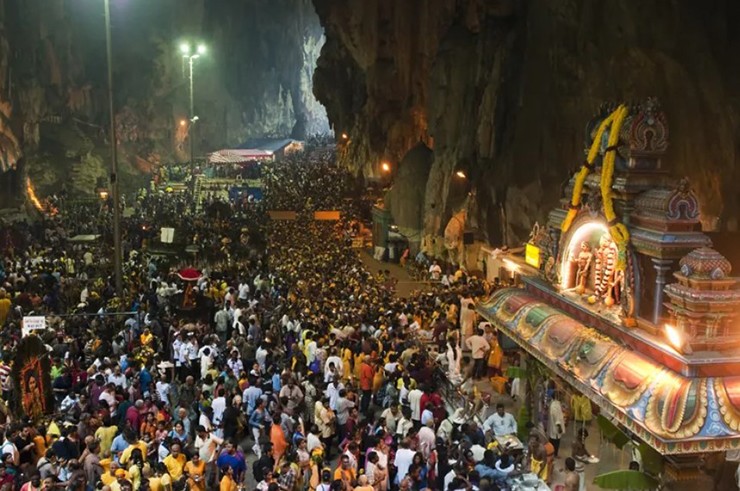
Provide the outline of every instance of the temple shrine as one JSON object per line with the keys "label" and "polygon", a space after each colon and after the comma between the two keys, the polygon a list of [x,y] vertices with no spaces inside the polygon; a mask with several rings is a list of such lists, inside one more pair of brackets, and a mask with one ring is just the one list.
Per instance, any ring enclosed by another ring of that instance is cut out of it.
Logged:
{"label": "temple shrine", "polygon": [[564,190],[562,205],[550,212],[546,226],[536,228],[527,247],[527,256],[536,255],[532,275],[522,272],[521,287],[499,290],[477,308],[480,314],[560,379],[593,402],[605,416],[627,434],[649,445],[664,457],[666,475],[673,479],[687,479],[699,471],[700,454],[740,449],[740,324],[738,320],[740,293],[729,262],[711,247],[711,239],[701,232],[699,205],[688,181],[670,176],[663,161],[670,137],[666,118],[656,100],[650,99],[637,106],[604,107],[586,127],[586,157],[579,171],[572,177]]}

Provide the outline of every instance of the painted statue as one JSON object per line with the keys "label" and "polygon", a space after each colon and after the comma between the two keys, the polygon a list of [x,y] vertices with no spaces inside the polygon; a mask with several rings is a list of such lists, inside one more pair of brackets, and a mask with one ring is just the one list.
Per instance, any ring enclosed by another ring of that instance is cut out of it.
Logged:
{"label": "painted statue", "polygon": [[615,244],[606,232],[600,237],[599,246],[594,255],[594,270],[595,274],[594,279],[594,291],[597,296],[604,298],[614,280],[617,255],[617,250]]}
{"label": "painted statue", "polygon": [[579,294],[583,294],[586,289],[593,258],[593,254],[591,250],[591,246],[586,241],[582,241],[580,245],[580,251],[577,257],[570,260],[577,264],[575,291]]}

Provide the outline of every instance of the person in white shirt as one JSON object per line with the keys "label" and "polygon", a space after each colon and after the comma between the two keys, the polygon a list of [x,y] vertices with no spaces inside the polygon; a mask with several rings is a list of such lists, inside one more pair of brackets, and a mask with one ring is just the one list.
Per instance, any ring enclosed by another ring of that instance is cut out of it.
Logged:
{"label": "person in white shirt", "polygon": [[230,358],[226,361],[227,366],[231,369],[234,375],[238,378],[244,369],[243,363],[239,356],[239,351],[235,348],[231,353]]}
{"label": "person in white shirt", "polygon": [[307,451],[311,454],[315,448],[323,448],[323,444],[321,442],[319,434],[319,430],[316,425],[312,425],[309,432],[307,436]]}
{"label": "person in white shirt", "polygon": [[422,408],[420,406],[420,402],[424,392],[417,387],[411,390],[408,395],[407,398],[411,411],[411,417],[412,421],[416,424],[420,424]]}
{"label": "person in white shirt", "polygon": [[113,370],[113,372],[108,377],[107,382],[115,385],[121,388],[125,389],[127,386],[127,381],[126,376],[121,373],[121,369],[120,365],[116,365]]}
{"label": "person in white shirt", "polygon": [[213,363],[213,361],[216,357],[216,353],[213,347],[209,345],[204,345],[206,346],[201,347],[197,355],[200,357],[200,367],[201,379],[205,378],[208,371],[211,367]]}
{"label": "person in white shirt", "polygon": [[557,458],[559,453],[560,440],[565,431],[565,426],[564,417],[561,404],[559,400],[559,393],[556,391],[550,404],[548,415],[548,422],[547,435],[550,442],[554,448],[554,457]]}
{"label": "person in white shirt", "polygon": [[396,453],[395,456],[394,464],[397,470],[395,482],[398,484],[407,476],[409,468],[413,461],[416,451],[409,449],[410,445],[408,440],[404,438],[400,443],[400,447]]}
{"label": "person in white shirt", "polygon": [[239,283],[238,292],[238,299],[241,301],[246,301],[250,292],[250,288],[248,283],[246,281]]}
{"label": "person in white shirt", "polygon": [[336,371],[337,377],[340,378],[343,374],[343,370],[342,361],[340,357],[336,355],[336,351],[332,349],[330,356],[328,356],[324,365],[324,369],[325,373],[329,371],[329,367],[333,362]]}
{"label": "person in white shirt", "polygon": [[388,429],[391,433],[395,433],[397,428],[397,423],[401,418],[402,416],[399,410],[399,406],[397,402],[393,401],[390,406],[381,413],[380,417],[385,419],[386,425]]}
{"label": "person in white shirt", "polygon": [[402,417],[397,421],[396,434],[402,438],[405,438],[408,434],[409,431],[413,428],[413,424],[411,420],[411,410],[407,407],[403,407],[402,411]]}
{"label": "person in white shirt", "polygon": [[461,329],[462,339],[463,344],[473,333],[476,316],[475,311],[475,307],[473,299],[468,297],[460,297],[460,306],[459,321]]}
{"label": "person in white shirt", "polygon": [[156,381],[155,387],[157,394],[159,398],[163,403],[170,404],[169,395],[171,391],[171,385],[163,379]]}
{"label": "person in white shirt", "polygon": [[258,364],[262,373],[266,372],[266,360],[268,352],[261,344],[257,349],[255,357],[257,359],[255,360]]}
{"label": "person in white shirt", "polygon": [[503,404],[499,403],[495,412],[484,421],[483,426],[484,430],[488,431],[492,431],[495,436],[503,436],[515,434],[517,433],[517,423],[515,419],[511,414],[506,412]]}
{"label": "person in white shirt", "polygon": [[218,427],[221,423],[221,422],[226,406],[225,392],[222,387],[219,392],[217,397],[213,399],[211,406],[213,410],[213,424]]}
{"label": "person in white shirt", "polygon": [[473,379],[479,379],[485,375],[486,367],[486,354],[490,351],[491,347],[487,340],[483,336],[484,332],[480,329],[477,329],[476,334],[468,338],[465,343],[466,347],[471,350],[472,357],[474,362],[473,373]]}
{"label": "person in white shirt", "polygon": [[429,271],[430,276],[433,281],[437,281],[440,280],[442,270],[438,263],[435,260],[434,263],[430,266],[428,271]]}
{"label": "person in white shirt", "polygon": [[424,458],[428,460],[432,452],[435,448],[436,440],[436,435],[434,429],[434,419],[427,421],[427,423],[421,427],[417,435],[419,444],[419,449],[424,457]]}
{"label": "person in white shirt", "polygon": [[306,333],[305,339],[304,344],[305,342],[305,354],[307,361],[307,365],[309,368],[316,359],[317,344],[312,338],[311,333]]}

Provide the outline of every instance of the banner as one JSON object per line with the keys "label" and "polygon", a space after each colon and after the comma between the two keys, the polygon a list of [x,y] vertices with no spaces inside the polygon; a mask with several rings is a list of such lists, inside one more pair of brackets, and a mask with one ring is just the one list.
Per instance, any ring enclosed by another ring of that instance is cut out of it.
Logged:
{"label": "banner", "polygon": [[43,316],[24,316],[22,323],[22,337],[29,335],[33,331],[38,330],[42,330],[46,329],[46,318]]}

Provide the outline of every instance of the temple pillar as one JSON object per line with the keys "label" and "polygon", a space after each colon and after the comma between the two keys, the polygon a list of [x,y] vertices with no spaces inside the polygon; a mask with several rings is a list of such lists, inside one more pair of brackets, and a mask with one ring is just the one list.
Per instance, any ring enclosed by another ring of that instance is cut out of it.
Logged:
{"label": "temple pillar", "polygon": [[670,271],[673,260],[652,258],[651,261],[656,272],[653,317],[652,321],[656,326],[658,325],[663,307],[664,292],[664,288],[666,285],[666,273]]}

